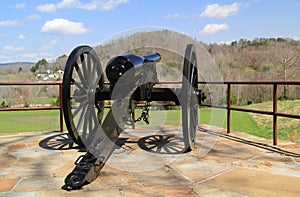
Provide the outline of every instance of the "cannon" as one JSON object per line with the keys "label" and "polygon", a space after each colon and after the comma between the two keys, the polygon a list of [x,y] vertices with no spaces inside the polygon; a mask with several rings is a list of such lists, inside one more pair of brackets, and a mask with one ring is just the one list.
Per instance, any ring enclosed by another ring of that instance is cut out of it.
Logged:
{"label": "cannon", "polygon": [[[72,51],[67,61],[63,79],[63,87],[62,91],[63,101],[63,109],[65,122],[69,135],[75,143],[81,146],[86,147],[87,153],[76,160],[74,170],[66,177],[64,189],[79,189],[84,185],[91,182],[99,175],[100,171],[114,149],[115,144],[126,123],[131,119],[132,122],[143,120],[148,124],[149,122],[149,108],[152,101],[169,101],[173,102],[177,105],[181,105],[182,113],[182,126],[184,146],[183,152],[187,152],[193,150],[195,145],[195,133],[197,129],[198,121],[198,106],[205,97],[202,91],[198,89],[198,79],[196,50],[194,44],[188,44],[184,56],[182,79],[182,88],[159,88],[154,86],[160,81],[157,79],[156,63],[160,61],[161,57],[160,53],[154,53],[141,56],[130,54],[124,54],[113,58],[108,62],[104,73],[97,55],[95,51],[89,46],[79,46]],[[131,115],[136,107],[135,103],[142,101],[146,103],[141,115],[137,120],[133,120]],[[112,107],[104,118],[104,101],[113,101]],[[110,83],[105,83],[105,74]]]}

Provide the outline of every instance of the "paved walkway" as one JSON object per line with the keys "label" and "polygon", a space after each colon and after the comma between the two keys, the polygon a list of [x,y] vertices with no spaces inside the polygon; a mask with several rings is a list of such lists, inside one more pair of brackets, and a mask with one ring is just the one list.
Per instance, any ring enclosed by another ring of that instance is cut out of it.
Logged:
{"label": "paved walkway", "polygon": [[64,179],[74,167],[73,162],[83,153],[72,142],[66,134],[56,133],[36,134],[4,135],[0,136],[0,196],[127,196],[131,197],[138,196],[148,197],[159,196],[300,196],[300,157],[295,153],[300,153],[300,146],[290,143],[280,142],[281,146],[275,148],[264,144],[272,142],[255,137],[233,132],[230,136],[220,132],[214,128],[200,128],[197,134],[197,144],[195,150],[185,154],[181,153],[182,146],[181,133],[176,127],[166,127],[162,132],[154,128],[140,128],[136,130],[126,130],[121,136],[120,147],[115,150],[98,178],[92,183],[85,186],[80,190],[68,192],[60,188],[64,185]]}

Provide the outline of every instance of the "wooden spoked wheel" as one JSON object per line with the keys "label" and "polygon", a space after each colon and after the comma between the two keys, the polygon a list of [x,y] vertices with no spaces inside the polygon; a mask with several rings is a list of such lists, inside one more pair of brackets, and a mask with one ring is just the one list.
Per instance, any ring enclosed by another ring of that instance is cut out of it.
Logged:
{"label": "wooden spoked wheel", "polygon": [[197,95],[198,89],[198,80],[197,63],[195,46],[189,43],[186,48],[184,59],[183,71],[182,88],[182,99],[181,103],[182,111],[182,122],[183,136],[185,147],[185,152],[193,150],[195,145],[195,134],[197,129],[198,123],[198,110],[199,104]]}
{"label": "wooden spoked wheel", "polygon": [[102,88],[104,84],[102,68],[98,57],[93,49],[88,46],[79,46],[72,51],[67,61],[63,79],[63,86],[62,90],[63,102],[63,107],[65,122],[67,128],[70,136],[76,144],[84,146],[84,139],[90,138],[100,125],[103,113],[104,106],[102,102],[97,101],[96,92]]}

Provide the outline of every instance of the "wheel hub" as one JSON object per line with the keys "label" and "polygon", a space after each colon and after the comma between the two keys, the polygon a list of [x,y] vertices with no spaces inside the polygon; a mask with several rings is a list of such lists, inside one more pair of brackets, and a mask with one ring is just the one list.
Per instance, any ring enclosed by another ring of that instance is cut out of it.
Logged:
{"label": "wheel hub", "polygon": [[94,104],[95,98],[95,94],[96,92],[94,87],[90,86],[89,86],[87,90],[83,91],[84,90],[76,89],[74,92],[73,97],[74,101],[80,103],[86,101],[90,102],[88,103]]}
{"label": "wheel hub", "polygon": [[[94,87],[90,87],[88,88],[87,97],[88,101],[90,102],[95,100],[95,88]],[[93,103],[94,105],[94,102]]]}

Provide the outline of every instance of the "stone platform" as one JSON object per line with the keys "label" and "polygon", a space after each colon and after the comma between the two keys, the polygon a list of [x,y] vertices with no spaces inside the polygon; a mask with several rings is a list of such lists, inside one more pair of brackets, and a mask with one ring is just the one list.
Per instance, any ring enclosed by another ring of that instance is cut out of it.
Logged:
{"label": "stone platform", "polygon": [[300,145],[287,142],[280,142],[280,146],[276,147],[270,146],[271,141],[247,135],[242,133],[234,132],[228,135],[216,128],[200,125],[197,134],[196,149],[188,153],[182,153],[183,144],[181,130],[176,127],[166,127],[162,130],[155,128],[139,128],[135,130],[128,129],[121,134],[119,142],[119,147],[115,149],[109,160],[95,181],[85,186],[81,190],[67,191],[61,189],[64,184],[64,179],[74,167],[74,161],[85,152],[72,143],[67,134],[54,132],[48,133],[25,133],[17,135],[0,135],[0,196],[126,196],[130,197],[139,196],[147,197],[160,196],[300,196],[300,154]]}

